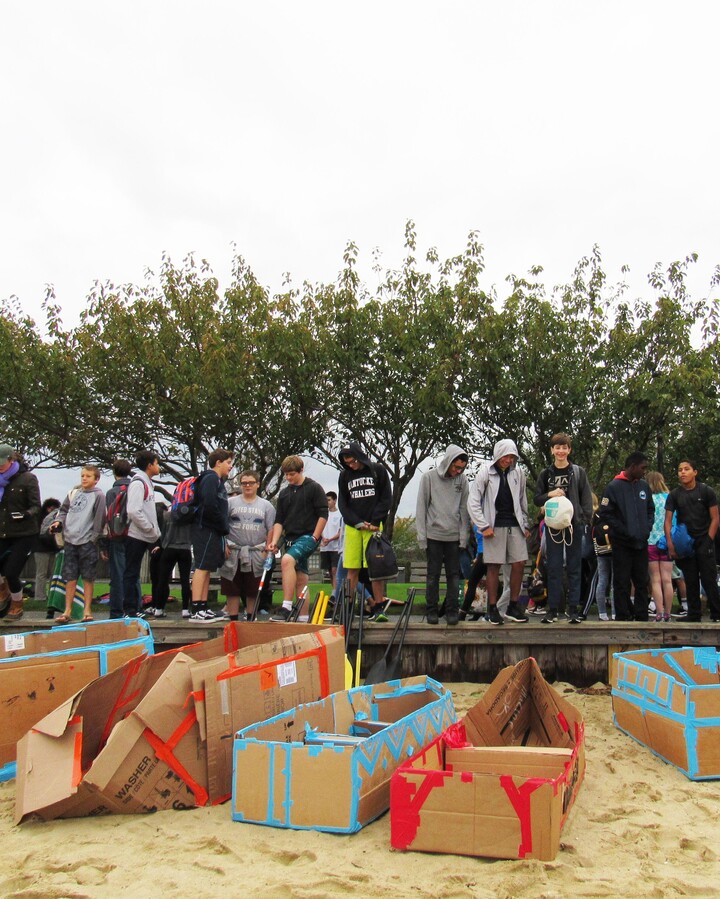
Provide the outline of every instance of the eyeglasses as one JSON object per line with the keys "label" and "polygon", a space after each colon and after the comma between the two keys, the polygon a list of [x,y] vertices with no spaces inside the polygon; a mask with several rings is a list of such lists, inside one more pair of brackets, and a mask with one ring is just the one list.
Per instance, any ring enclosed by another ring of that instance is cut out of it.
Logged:
{"label": "eyeglasses", "polygon": [[250,481],[248,481],[240,482],[240,486],[243,487],[248,487],[256,485],[258,482],[254,480]]}

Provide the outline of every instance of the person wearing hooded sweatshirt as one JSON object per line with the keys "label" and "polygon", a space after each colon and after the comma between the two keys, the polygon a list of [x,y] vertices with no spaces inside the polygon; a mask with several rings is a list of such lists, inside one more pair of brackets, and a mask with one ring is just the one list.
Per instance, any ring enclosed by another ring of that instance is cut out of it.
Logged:
{"label": "person wearing hooded sweatshirt", "polygon": [[[338,506],[345,524],[344,563],[353,595],[357,586],[360,570],[366,567],[366,549],[372,534],[381,530],[392,503],[392,488],[387,470],[381,465],[374,465],[358,443],[352,442],[341,449],[338,457],[342,468],[338,482]],[[373,606],[379,606],[383,601],[385,585],[383,581],[372,581]]]}
{"label": "person wearing hooded sweatshirt", "polygon": [[456,625],[458,621],[458,606],[460,550],[466,547],[469,533],[469,516],[467,505],[469,489],[465,471],[468,461],[468,454],[460,446],[450,444],[436,468],[423,474],[419,488],[416,509],[416,525],[418,544],[426,552],[427,564],[426,598],[427,604],[426,616],[428,624],[434,625],[439,623],[439,579],[444,564],[447,587],[445,605],[445,617],[448,625]]}
{"label": "person wearing hooded sweatshirt", "polygon": [[[648,467],[647,456],[640,452],[633,452],[627,457],[623,470],[607,485],[600,504],[598,519],[600,525],[608,525],[613,557],[613,591],[617,621],[648,621],[648,539],[654,523],[654,504],[650,487],[644,477]],[[631,583],[634,587],[634,604],[630,601]]]}
{"label": "person wearing hooded sweatshirt", "polygon": [[525,562],[528,558],[526,539],[530,535],[527,505],[525,473],[517,466],[518,450],[513,440],[501,439],[494,446],[492,463],[482,466],[469,490],[468,509],[472,521],[482,533],[484,545],[484,560],[487,566],[488,619],[492,625],[502,625],[504,621],[497,607],[499,572],[501,565],[510,563],[511,567],[510,586],[510,599],[505,618],[518,623],[527,623],[528,619],[518,602]]}
{"label": "person wearing hooded sweatshirt", "polygon": [[0,574],[6,578],[9,589],[8,597],[0,602],[0,617],[6,616],[11,620],[19,620],[23,614],[23,601],[21,573],[28,557],[32,550],[40,530],[40,492],[37,479],[18,453],[9,444],[0,444]]}

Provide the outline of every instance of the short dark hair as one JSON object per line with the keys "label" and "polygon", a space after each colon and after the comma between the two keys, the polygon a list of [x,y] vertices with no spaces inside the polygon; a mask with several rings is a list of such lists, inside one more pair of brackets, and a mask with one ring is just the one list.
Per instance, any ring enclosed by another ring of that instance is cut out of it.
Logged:
{"label": "short dark hair", "polygon": [[122,459],[118,458],[113,461],[112,468],[113,473],[116,478],[129,477],[132,471],[132,464],[126,459]]}
{"label": "short dark hair", "polygon": [[624,469],[628,469],[629,467],[637,465],[642,463],[648,461],[647,455],[639,451],[634,451],[628,455],[625,461],[624,465]]}
{"label": "short dark hair", "polygon": [[694,471],[698,472],[698,466],[694,460],[689,458],[683,458],[678,461],[678,466],[683,463],[689,464]]}
{"label": "short dark hair", "polygon": [[562,432],[558,432],[551,437],[550,442],[550,447],[558,445],[566,445],[572,449],[572,438],[566,433]]}
{"label": "short dark hair", "polygon": [[42,503],[41,510],[42,517],[44,518],[51,510],[60,508],[61,504],[60,500],[51,497],[47,499]]}
{"label": "short dark hair", "polygon": [[147,449],[139,451],[135,458],[135,467],[144,473],[148,467],[156,461],[159,461],[159,456],[155,451]]}
{"label": "short dark hair", "polygon": [[326,494],[326,498],[331,498],[335,501],[337,501],[337,493],[333,491],[327,491]]}
{"label": "short dark hair", "polygon": [[239,479],[241,482],[243,478],[252,478],[260,484],[261,479],[260,475],[258,471],[249,469],[244,469],[240,474]]}
{"label": "short dark hair", "polygon": [[209,454],[208,463],[209,468],[214,468],[218,463],[228,461],[226,460],[234,458],[234,453],[226,449],[218,448]]}

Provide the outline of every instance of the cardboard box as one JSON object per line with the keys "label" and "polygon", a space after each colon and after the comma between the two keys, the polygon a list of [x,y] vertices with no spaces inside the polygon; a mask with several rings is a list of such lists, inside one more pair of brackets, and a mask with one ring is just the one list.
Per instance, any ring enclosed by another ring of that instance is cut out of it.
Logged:
{"label": "cardboard box", "polygon": [[462,719],[394,773],[391,786],[391,841],[393,848],[500,858],[528,858],[552,860],[559,850],[561,831],[585,773],[584,726],[581,715],[544,680],[535,660],[529,658],[500,672],[478,704]]}
{"label": "cardboard box", "polygon": [[16,742],[36,723],[91,681],[121,666],[131,659],[144,657],[154,652],[152,635],[147,622],[137,619],[120,619],[58,627],[34,632],[8,634],[0,638],[0,707],[6,712],[0,734],[0,781],[15,776]]}
{"label": "cardboard box", "polygon": [[344,682],[344,640],[339,629],[305,625],[232,623],[215,639],[132,662],[104,677],[97,679],[41,721],[18,744],[17,822],[32,814],[46,819],[114,813],[127,814],[201,806],[230,796],[212,797],[209,788],[211,772],[216,782],[231,781],[231,766],[223,773],[226,756],[214,742],[221,739],[221,721],[208,716],[208,709],[219,709],[223,720],[250,722],[264,703],[270,709],[292,703],[299,694],[310,700],[325,696]]}
{"label": "cardboard box", "polygon": [[239,731],[234,744],[232,816],[234,820],[289,828],[352,833],[388,810],[390,776],[398,766],[456,719],[451,693],[433,679],[422,676],[339,692],[320,702],[304,705]]}
{"label": "cardboard box", "polygon": [[650,749],[653,753],[676,767],[692,780],[720,779],[720,675],[718,669],[718,654],[714,647],[655,649],[614,654],[611,675],[614,722],[619,729]]}

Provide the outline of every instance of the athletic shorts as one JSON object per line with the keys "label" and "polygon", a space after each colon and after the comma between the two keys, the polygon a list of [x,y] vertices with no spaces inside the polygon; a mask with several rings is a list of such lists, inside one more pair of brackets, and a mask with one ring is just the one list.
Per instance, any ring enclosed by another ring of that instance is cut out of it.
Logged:
{"label": "athletic shorts", "polygon": [[483,556],[485,564],[503,564],[524,561],[528,560],[528,553],[526,539],[521,528],[517,527],[499,527],[494,530],[494,537],[484,536],[483,551]]}
{"label": "athletic shorts", "polygon": [[308,561],[311,555],[317,550],[319,543],[312,535],[304,535],[293,540],[286,541],[286,554],[295,560],[296,566],[296,570],[305,574],[309,574]]}
{"label": "athletic shorts", "polygon": [[225,538],[212,529],[201,527],[192,529],[192,544],[194,565],[194,569],[213,572],[222,566],[225,561]]}
{"label": "athletic shorts", "polygon": [[246,600],[253,600],[257,597],[260,580],[259,576],[256,577],[252,571],[241,571],[239,564],[235,574],[232,579],[221,577],[220,582],[220,590],[221,594],[227,597],[240,597]]}
{"label": "athletic shorts", "polygon": [[338,551],[320,551],[321,569],[329,574],[333,568],[337,568],[339,553]]}
{"label": "athletic shorts", "polygon": [[367,568],[366,557],[366,552],[369,541],[375,532],[363,529],[359,529],[346,525],[345,532],[344,557],[344,567],[348,570],[357,570]]}
{"label": "athletic shorts", "polygon": [[66,541],[64,547],[64,555],[62,573],[63,579],[67,581],[76,581],[80,575],[86,581],[94,582],[96,578],[97,567],[99,556],[98,546],[92,542],[78,545],[71,544]]}
{"label": "athletic shorts", "polygon": [[656,545],[648,545],[648,561],[667,562],[671,562],[672,560],[667,551],[663,551]]}

